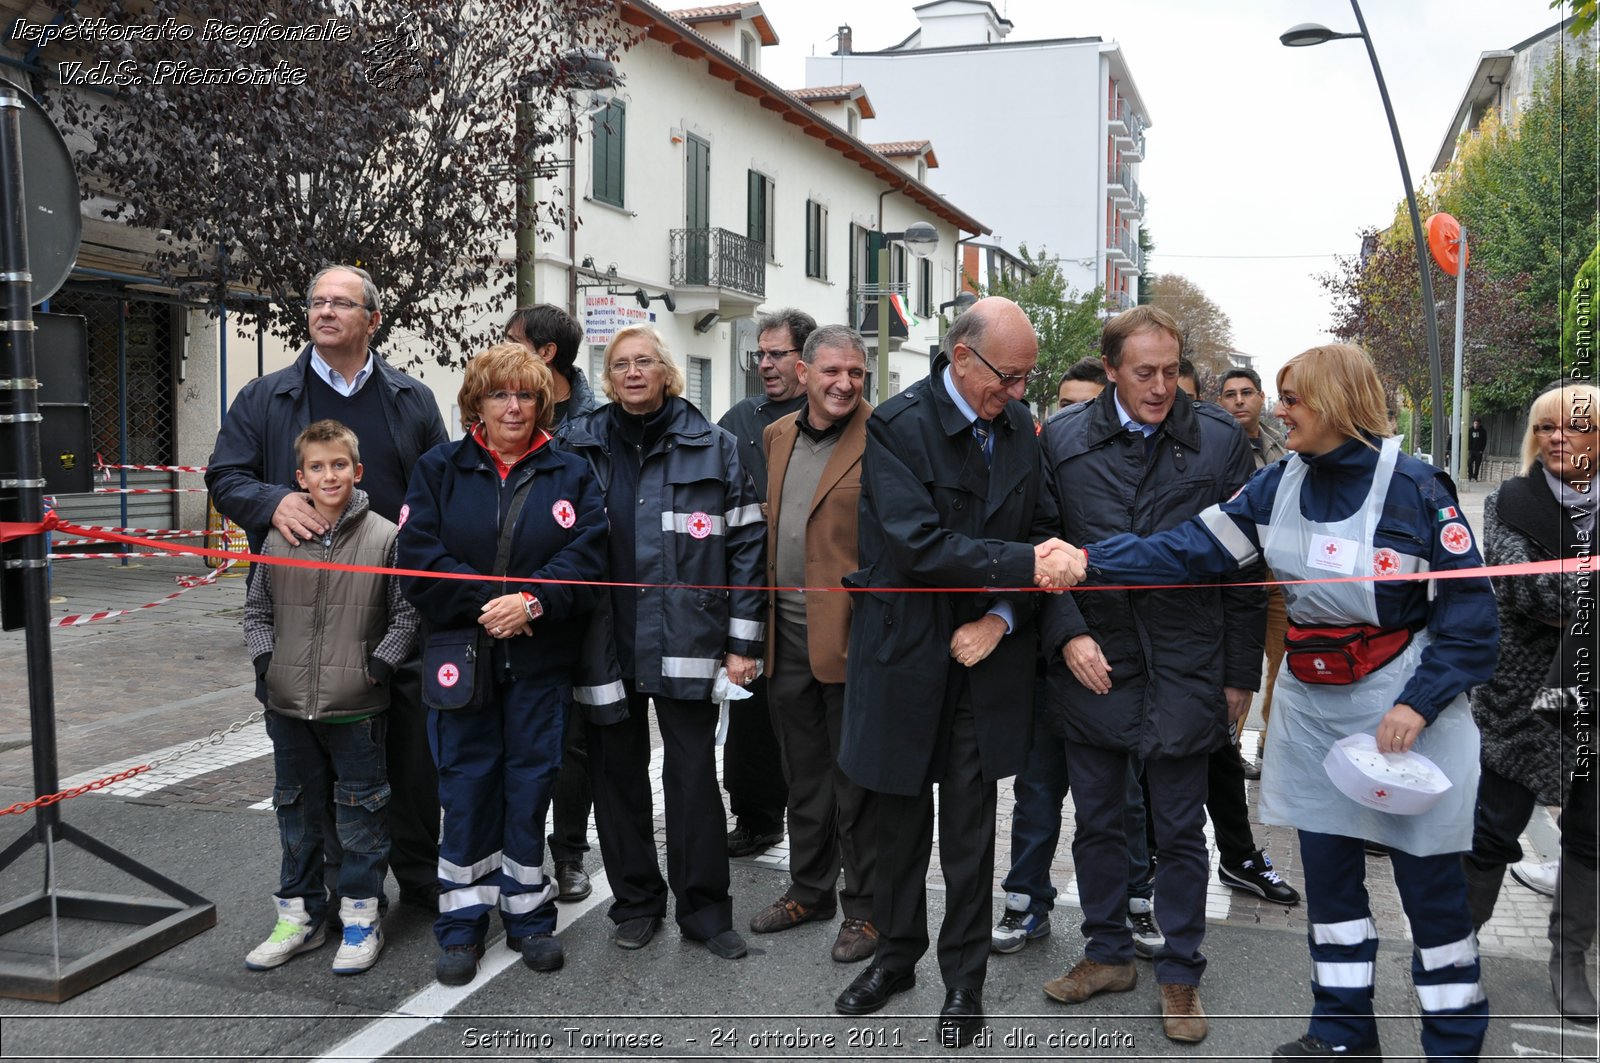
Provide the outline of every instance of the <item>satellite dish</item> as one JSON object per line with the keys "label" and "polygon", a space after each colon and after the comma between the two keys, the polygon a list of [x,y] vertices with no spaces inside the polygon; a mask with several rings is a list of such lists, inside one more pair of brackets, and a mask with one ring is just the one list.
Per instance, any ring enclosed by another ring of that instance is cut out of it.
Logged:
{"label": "satellite dish", "polygon": [[63,284],[73,268],[82,233],[79,186],[67,144],[40,104],[29,93],[4,79],[0,79],[0,92],[9,87],[22,102],[21,127],[23,187],[28,264],[31,280],[29,303],[34,306],[50,298]]}

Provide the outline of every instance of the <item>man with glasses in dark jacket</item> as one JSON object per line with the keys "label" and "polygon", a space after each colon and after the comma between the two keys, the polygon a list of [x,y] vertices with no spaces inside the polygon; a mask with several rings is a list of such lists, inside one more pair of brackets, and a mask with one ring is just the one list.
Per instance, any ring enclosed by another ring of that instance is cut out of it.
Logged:
{"label": "man with glasses in dark jacket", "polygon": [[[362,484],[373,511],[398,524],[412,468],[422,454],[448,438],[434,395],[424,384],[393,368],[369,345],[381,321],[378,289],[365,269],[333,265],[316,273],[310,286],[307,322],[311,340],[291,366],[247,383],[226,413],[204,480],[220,513],[244,528],[253,553],[274,528],[291,547],[321,536],[329,529],[306,493],[296,487],[294,440],[312,421],[335,419],[349,426],[360,440],[364,469]],[[403,903],[436,912],[439,810],[436,770],[425,734],[426,714],[421,705],[418,653],[393,673],[386,748],[391,789],[388,811],[391,840],[390,864]]]}

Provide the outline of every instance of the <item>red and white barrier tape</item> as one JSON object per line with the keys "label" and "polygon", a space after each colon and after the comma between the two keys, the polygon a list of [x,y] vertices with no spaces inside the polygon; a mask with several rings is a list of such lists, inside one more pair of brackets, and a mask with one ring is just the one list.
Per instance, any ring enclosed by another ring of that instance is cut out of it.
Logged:
{"label": "red and white barrier tape", "polygon": [[178,487],[176,488],[95,488],[93,493],[100,494],[142,494],[165,493],[203,493],[208,490],[204,487]]}
{"label": "red and white barrier tape", "polygon": [[122,559],[176,557],[186,557],[191,556],[180,552],[131,552],[127,553],[105,552],[94,552],[90,553],[51,553],[46,555],[48,561],[65,561],[89,559]]}
{"label": "red and white barrier tape", "polygon": [[[135,534],[152,540],[209,536],[215,534],[224,534],[224,532],[216,531],[173,529],[175,530],[119,528],[112,526],[83,526],[92,531],[114,531],[125,534]],[[105,541],[97,538],[81,538],[77,539],[54,539],[50,545],[55,548],[74,546],[92,545]]]}
{"label": "red and white barrier tape", "polygon": [[[91,613],[69,615],[52,620],[47,627],[67,627],[82,626],[98,621],[131,615],[144,610],[154,608],[176,599],[198,587],[215,583],[222,573],[236,562],[229,560],[205,576],[180,576],[175,579],[182,585],[181,589],[152,602],[126,609],[107,610]],[[108,557],[134,556],[112,554]]]}
{"label": "red and white barrier tape", "polygon": [[97,456],[96,468],[103,470],[158,471],[188,473],[204,473],[208,470],[206,466],[148,464],[122,464],[105,462]]}

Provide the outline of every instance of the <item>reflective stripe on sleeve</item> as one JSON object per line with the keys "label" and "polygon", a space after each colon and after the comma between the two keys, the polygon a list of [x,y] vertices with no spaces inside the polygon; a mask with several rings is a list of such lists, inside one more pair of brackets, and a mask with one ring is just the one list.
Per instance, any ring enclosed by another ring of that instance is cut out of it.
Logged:
{"label": "reflective stripe on sleeve", "polygon": [[728,632],[730,637],[752,642],[763,641],[766,637],[766,622],[753,621],[734,618],[730,619]]}
{"label": "reflective stripe on sleeve", "polygon": [[729,510],[725,513],[724,519],[727,527],[738,527],[763,523],[763,519],[759,504],[752,504]]}
{"label": "reflective stripe on sleeve", "polygon": [[624,684],[619,680],[607,684],[592,686],[577,686],[573,688],[574,702],[586,705],[607,705],[622,701],[626,696]]}
{"label": "reflective stripe on sleeve", "polygon": [[1199,514],[1200,522],[1238,564],[1243,565],[1255,559],[1258,553],[1256,546],[1231,517],[1222,511],[1220,505],[1212,505]]}
{"label": "reflective stripe on sleeve", "polygon": [[714,679],[722,662],[720,658],[664,657],[662,659],[662,676],[668,678],[693,678]]}

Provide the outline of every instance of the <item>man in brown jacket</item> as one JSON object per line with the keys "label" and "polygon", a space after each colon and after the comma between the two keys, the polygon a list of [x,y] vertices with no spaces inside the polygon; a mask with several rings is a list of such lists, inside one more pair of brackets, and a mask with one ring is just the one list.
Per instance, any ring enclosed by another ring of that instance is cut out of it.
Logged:
{"label": "man in brown jacket", "polygon": [[[876,840],[869,794],[837,767],[851,607],[850,596],[838,590],[777,591],[769,600],[767,667],[770,709],[788,786],[791,885],[784,895],[751,919],[754,933],[769,933],[833,917],[840,904],[845,917],[831,952],[835,962],[857,962],[876,950],[877,934],[870,921]],[[824,326],[809,335],[796,368],[807,404],[765,428],[763,439],[768,461],[768,577],[771,587],[840,588],[843,575],[858,569],[857,533],[861,467],[871,406],[862,400],[866,371],[866,349],[860,334],[845,326]],[[845,882],[834,899],[842,858]]]}

